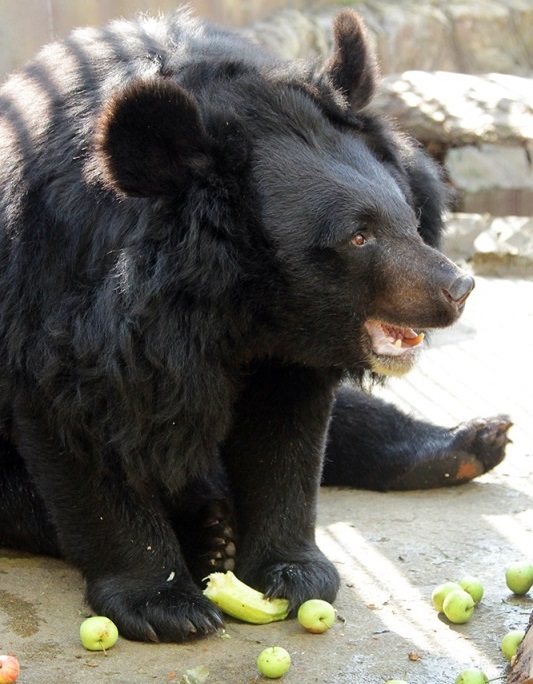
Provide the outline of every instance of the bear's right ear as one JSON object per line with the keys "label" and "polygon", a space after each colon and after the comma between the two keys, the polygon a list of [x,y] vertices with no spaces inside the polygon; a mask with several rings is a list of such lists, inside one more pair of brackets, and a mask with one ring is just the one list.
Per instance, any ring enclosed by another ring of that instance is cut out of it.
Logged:
{"label": "bear's right ear", "polygon": [[210,166],[209,139],[202,122],[198,105],[189,93],[169,79],[155,78],[148,80],[136,80],[114,95],[105,105],[97,123],[96,136],[96,150],[103,172],[105,182],[116,191],[130,196],[145,197],[172,195],[183,188],[191,174],[204,172]]}
{"label": "bear's right ear", "polygon": [[325,65],[324,72],[334,87],[344,95],[352,108],[356,111],[366,106],[370,101],[373,95],[379,74],[375,56],[369,45],[364,22],[354,10],[345,9],[336,17],[333,28],[334,40],[333,53]]}

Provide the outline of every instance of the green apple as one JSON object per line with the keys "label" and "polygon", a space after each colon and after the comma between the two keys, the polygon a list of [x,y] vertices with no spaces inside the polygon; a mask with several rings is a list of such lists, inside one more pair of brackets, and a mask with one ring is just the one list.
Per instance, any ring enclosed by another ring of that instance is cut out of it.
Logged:
{"label": "green apple", "polygon": [[516,654],[519,646],[525,635],[525,631],[517,629],[508,632],[503,638],[501,644],[501,649],[504,656],[510,663]]}
{"label": "green apple", "polygon": [[289,670],[291,663],[290,654],[282,647],[273,646],[263,650],[259,655],[257,661],[257,667],[260,673],[264,676],[271,679],[276,679],[281,677]]}
{"label": "green apple", "polygon": [[455,684],[487,684],[489,681],[488,677],[486,676],[484,672],[478,669],[465,669],[458,675],[455,681]]}
{"label": "green apple", "polygon": [[308,631],[315,634],[326,632],[333,625],[335,618],[335,610],[331,604],[321,599],[312,599],[303,603],[300,607],[297,614],[297,618],[300,624]]}
{"label": "green apple", "polygon": [[474,610],[474,601],[471,595],[462,589],[457,589],[448,593],[443,603],[443,612],[450,622],[457,624],[465,624],[471,617]]}
{"label": "green apple", "polygon": [[533,565],[527,562],[516,562],[509,565],[506,569],[505,575],[508,588],[514,593],[518,595],[527,594],[533,585]]}
{"label": "green apple", "polygon": [[484,589],[479,579],[473,576],[469,575],[459,580],[458,584],[462,587],[461,588],[471,595],[476,605],[481,601],[484,593]]}
{"label": "green apple", "polygon": [[434,606],[438,612],[443,612],[443,604],[444,600],[449,593],[454,590],[461,589],[461,586],[456,582],[449,581],[444,583],[437,585],[434,589],[432,593],[432,601]]}
{"label": "green apple", "polygon": [[116,642],[119,635],[117,627],[109,618],[102,616],[95,616],[87,618],[83,621],[80,627],[80,637],[82,644],[86,649],[96,651],[104,651],[111,648]]}

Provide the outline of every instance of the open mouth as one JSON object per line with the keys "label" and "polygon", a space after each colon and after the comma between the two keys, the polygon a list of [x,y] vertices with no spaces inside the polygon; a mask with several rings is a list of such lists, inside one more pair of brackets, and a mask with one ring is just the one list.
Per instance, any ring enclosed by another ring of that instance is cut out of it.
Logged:
{"label": "open mouth", "polygon": [[400,327],[372,319],[368,319],[364,324],[367,332],[370,338],[373,352],[378,356],[393,357],[397,357],[408,354],[421,347],[424,337],[424,333],[417,333],[413,329]]}

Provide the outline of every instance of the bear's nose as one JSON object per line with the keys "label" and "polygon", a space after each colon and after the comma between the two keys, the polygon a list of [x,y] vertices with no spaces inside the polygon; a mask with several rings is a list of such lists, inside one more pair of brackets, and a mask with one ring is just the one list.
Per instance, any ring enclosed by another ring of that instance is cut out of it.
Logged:
{"label": "bear's nose", "polygon": [[458,277],[451,285],[446,288],[443,288],[443,292],[445,296],[449,301],[457,306],[461,306],[474,288],[475,284],[474,278],[467,274],[465,274]]}

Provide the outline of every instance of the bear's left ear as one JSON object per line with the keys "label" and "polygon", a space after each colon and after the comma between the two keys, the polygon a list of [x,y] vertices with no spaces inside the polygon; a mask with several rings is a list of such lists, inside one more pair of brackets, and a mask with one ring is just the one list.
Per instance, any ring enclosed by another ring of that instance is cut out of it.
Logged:
{"label": "bear's left ear", "polygon": [[96,136],[96,148],[106,184],[118,192],[131,196],[143,197],[172,195],[182,189],[191,175],[204,173],[211,166],[210,146],[197,103],[189,93],[169,79],[155,78],[147,80],[136,80],[114,95],[105,105],[97,123]]}
{"label": "bear's left ear", "polygon": [[334,46],[332,55],[325,65],[324,71],[335,88],[344,94],[353,110],[359,110],[369,103],[373,95],[378,77],[378,70],[374,54],[369,45],[365,26],[362,20],[354,10],[346,9],[336,17],[333,28],[334,36]]}

